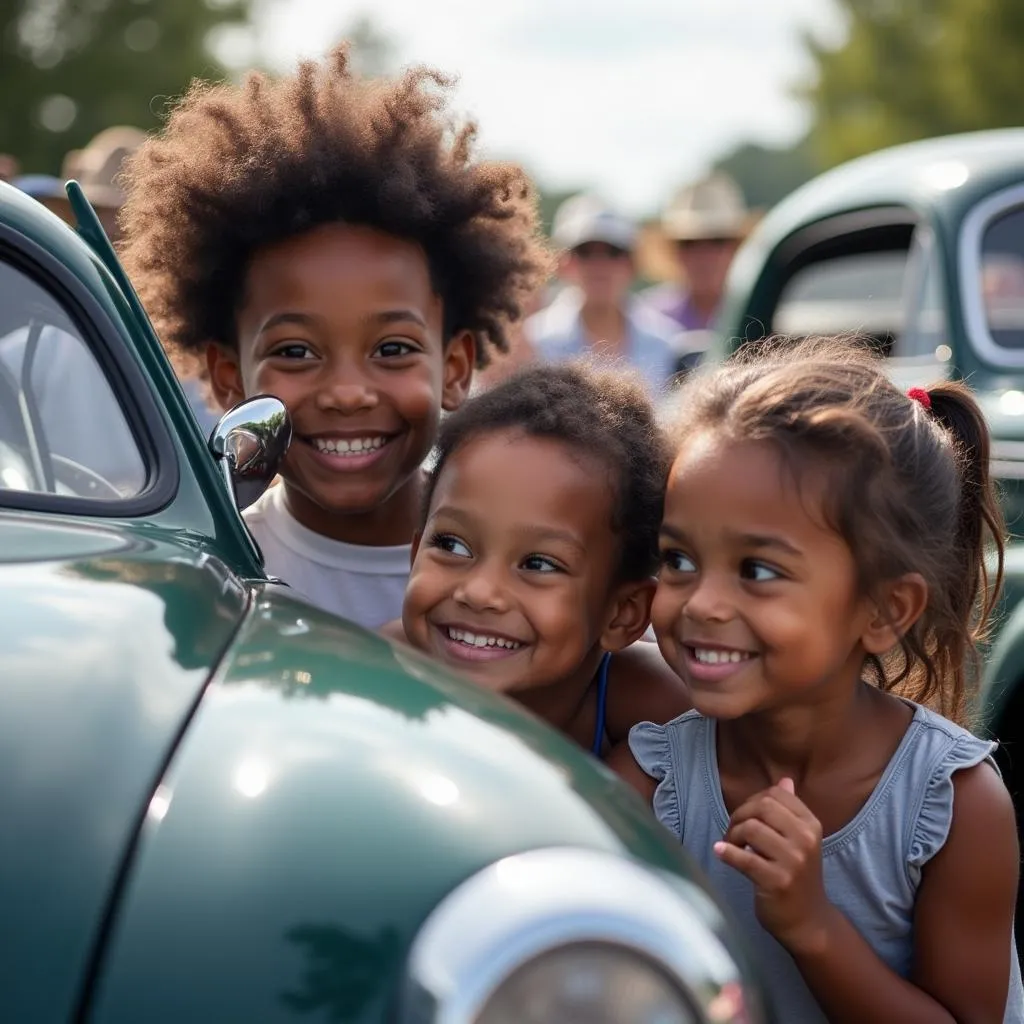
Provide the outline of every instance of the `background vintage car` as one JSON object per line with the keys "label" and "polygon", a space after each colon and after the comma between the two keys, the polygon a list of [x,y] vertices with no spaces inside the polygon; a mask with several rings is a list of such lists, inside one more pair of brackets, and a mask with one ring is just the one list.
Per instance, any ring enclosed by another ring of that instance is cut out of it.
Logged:
{"label": "background vintage car", "polygon": [[[870,336],[887,353],[890,372],[903,386],[924,385],[949,376],[969,380],[986,412],[993,436],[992,470],[1000,485],[1007,520],[1014,538],[1008,550],[1003,618],[987,656],[980,711],[982,723],[1001,743],[1001,765],[1015,799],[1019,821],[1024,822],[1024,481],[1024,129],[1009,129],[928,140],[872,154],[830,171],[793,193],[766,216],[736,256],[711,359],[720,359],[744,344],[773,335],[809,336],[850,332]],[[1024,892],[1016,918],[1024,928]]]}
{"label": "background vintage car", "polygon": [[28,198],[0,184],[0,821],[0,1019],[37,1024],[73,1020],[102,1024],[180,1022],[553,1022],[575,1017],[608,1023],[762,1022],[759,997],[730,931],[677,845],[636,797],[588,755],[507,701],[452,679],[414,655],[308,606],[268,579],[231,496],[250,501],[272,476],[291,429],[277,399],[259,398],[226,414],[208,450],[185,398],[91,210],[74,185],[68,189],[80,221],[81,238]]}

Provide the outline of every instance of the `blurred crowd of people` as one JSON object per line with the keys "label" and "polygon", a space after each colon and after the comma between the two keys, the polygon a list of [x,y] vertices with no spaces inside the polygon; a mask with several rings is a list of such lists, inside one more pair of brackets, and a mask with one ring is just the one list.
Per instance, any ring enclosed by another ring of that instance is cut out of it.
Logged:
{"label": "blurred crowd of people", "polygon": [[[551,240],[560,253],[556,278],[534,300],[532,313],[516,330],[510,352],[484,372],[484,387],[531,360],[563,361],[586,353],[628,365],[639,373],[652,391],[659,394],[697,365],[709,343],[714,320],[722,299],[728,266],[755,219],[737,185],[727,174],[718,171],[682,187],[655,223],[638,224],[599,195],[583,192],[562,202],[553,219]],[[120,235],[117,214],[125,196],[117,181],[124,160],[144,141],[145,133],[131,126],[113,126],[96,135],[84,148],[68,152],[58,174],[21,174],[15,158],[0,153],[0,180],[9,182],[70,223],[72,216],[64,186],[70,178],[78,181],[115,245]],[[184,380],[185,389],[202,428],[208,432],[216,418],[199,380]]]}

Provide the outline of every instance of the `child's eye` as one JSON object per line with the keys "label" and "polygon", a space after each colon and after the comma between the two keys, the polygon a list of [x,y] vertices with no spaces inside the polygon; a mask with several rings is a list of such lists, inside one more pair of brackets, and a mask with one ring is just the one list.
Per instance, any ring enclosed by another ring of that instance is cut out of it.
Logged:
{"label": "child's eye", "polygon": [[751,559],[744,562],[741,568],[741,575],[745,578],[757,582],[769,582],[783,578],[782,575],[778,570],[763,562]]}
{"label": "child's eye", "polygon": [[289,359],[302,360],[314,358],[315,354],[307,344],[300,342],[288,342],[274,349],[270,354],[274,357]]}
{"label": "child's eye", "polygon": [[680,551],[676,550],[667,550],[662,553],[662,561],[665,566],[673,571],[683,573],[693,573],[697,571],[697,567],[691,558]]}
{"label": "child's eye", "polygon": [[565,571],[560,565],[550,558],[537,554],[533,554],[526,557],[521,564],[523,569],[527,571],[544,573],[559,572]]}
{"label": "child's eye", "polygon": [[465,558],[472,557],[472,553],[466,544],[457,537],[450,534],[435,534],[430,541],[430,545],[450,554]]}
{"label": "child's eye", "polygon": [[398,358],[414,354],[420,350],[417,346],[407,341],[399,339],[389,339],[382,342],[375,351],[375,355],[381,358]]}

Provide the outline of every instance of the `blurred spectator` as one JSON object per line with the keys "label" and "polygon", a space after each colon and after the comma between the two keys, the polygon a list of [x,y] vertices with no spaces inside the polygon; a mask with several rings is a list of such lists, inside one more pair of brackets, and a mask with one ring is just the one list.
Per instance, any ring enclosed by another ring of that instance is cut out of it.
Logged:
{"label": "blurred spectator", "polygon": [[475,372],[473,379],[473,391],[478,392],[484,390],[503,380],[515,371],[536,360],[536,354],[525,334],[525,320],[544,307],[551,299],[550,289],[541,287],[532,295],[525,307],[522,319],[510,325],[508,332],[509,347],[506,353],[491,352],[491,362],[484,368]]}
{"label": "blurred spectator", "polygon": [[589,353],[603,358],[621,359],[640,372],[654,394],[664,389],[673,376],[676,360],[674,339],[679,330],[672,321],[629,293],[635,278],[634,252],[637,235],[635,225],[593,195],[577,195],[565,201],[555,214],[552,235],[554,244],[564,251],[560,264],[560,275],[567,285],[548,307],[531,316],[524,325],[524,336],[538,357],[556,362]]}
{"label": "blurred spectator", "polygon": [[0,153],[0,181],[11,183],[19,172],[19,165],[17,160],[9,154],[4,153]]}
{"label": "blurred spectator", "polygon": [[43,205],[55,212],[60,213],[55,207],[54,199],[63,195],[61,180],[55,176],[46,174],[28,174],[14,177],[11,182],[16,188],[35,199]]}
{"label": "blurred spectator", "polygon": [[[740,190],[731,178],[720,171],[680,189],[664,213],[661,224],[663,234],[674,249],[677,280],[645,290],[642,297],[660,313],[670,318],[685,332],[706,332],[710,330],[722,299],[727,273],[734,256],[749,227],[751,218]],[[681,339],[686,352],[699,352],[706,342],[706,334],[697,339]]]}
{"label": "blurred spectator", "polygon": [[123,161],[145,140],[145,134],[139,129],[127,126],[114,126],[98,134],[82,150],[72,150],[65,156],[59,177],[37,174],[23,176],[14,182],[21,190],[31,195],[66,222],[73,225],[74,219],[63,183],[74,178],[81,186],[84,194],[96,212],[109,238],[116,243],[120,235],[116,217],[125,196],[116,183]]}
{"label": "blurred spectator", "polygon": [[[123,163],[147,137],[138,127],[114,126],[99,133],[83,149],[70,151],[64,158],[60,178],[47,175],[26,175],[15,179],[13,184],[48,208],[68,224],[74,226],[74,217],[62,183],[67,180],[77,180],[111,241],[116,244],[120,237],[117,216],[124,199],[124,194],[118,182]],[[48,395],[55,396],[73,392],[75,374],[83,368],[79,365],[88,355],[81,344],[69,337],[66,347],[66,358],[57,375],[48,384]],[[181,384],[204,434],[208,435],[220,415],[209,406],[204,383],[194,378],[183,378]]]}

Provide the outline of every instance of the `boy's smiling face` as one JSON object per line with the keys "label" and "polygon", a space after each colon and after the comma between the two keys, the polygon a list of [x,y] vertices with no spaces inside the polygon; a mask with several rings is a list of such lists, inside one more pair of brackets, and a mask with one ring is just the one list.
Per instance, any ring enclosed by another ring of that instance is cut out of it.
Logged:
{"label": "boy's smiling face", "polygon": [[237,315],[237,351],[211,345],[208,355],[213,388],[222,405],[229,406],[249,395],[269,392],[289,407],[295,436],[282,470],[288,506],[297,519],[315,532],[360,544],[397,544],[411,541],[419,509],[420,467],[435,441],[441,411],[456,409],[465,398],[471,382],[474,348],[471,335],[465,331],[444,345],[442,300],[434,291],[425,254],[419,246],[367,227],[331,223],[257,251],[250,262]]}

